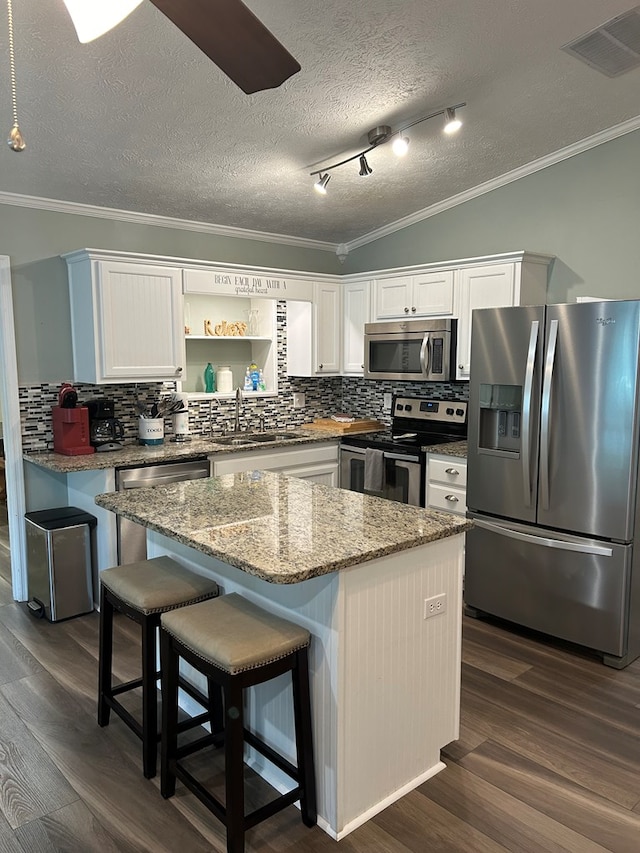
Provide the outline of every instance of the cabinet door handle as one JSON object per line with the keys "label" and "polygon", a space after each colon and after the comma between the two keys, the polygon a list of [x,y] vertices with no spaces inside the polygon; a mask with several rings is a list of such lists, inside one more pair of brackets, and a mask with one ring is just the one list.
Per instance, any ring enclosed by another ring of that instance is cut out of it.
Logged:
{"label": "cabinet door handle", "polygon": [[182,373],[183,369],[182,367],[177,367],[175,372],[179,374]]}
{"label": "cabinet door handle", "polygon": [[458,476],[460,472],[456,469],[451,467],[446,469],[445,468],[445,473],[454,476],[452,475]]}
{"label": "cabinet door handle", "polygon": [[322,363],[318,365],[320,366],[317,368],[321,370],[322,368],[323,370],[323,365]]}
{"label": "cabinet door handle", "polygon": [[459,500],[457,496],[449,494],[445,496],[445,500],[454,503],[458,502]]}
{"label": "cabinet door handle", "polygon": [[464,369],[464,365],[463,364],[459,364],[458,367],[459,370],[463,370]]}
{"label": "cabinet door handle", "polygon": [[417,309],[416,308],[415,306],[411,308],[412,313],[415,313]]}
{"label": "cabinet door handle", "polygon": [[405,313],[409,313],[409,308],[407,307],[405,307],[404,310]]}
{"label": "cabinet door handle", "polygon": [[364,369],[364,364],[361,364],[361,368]]}

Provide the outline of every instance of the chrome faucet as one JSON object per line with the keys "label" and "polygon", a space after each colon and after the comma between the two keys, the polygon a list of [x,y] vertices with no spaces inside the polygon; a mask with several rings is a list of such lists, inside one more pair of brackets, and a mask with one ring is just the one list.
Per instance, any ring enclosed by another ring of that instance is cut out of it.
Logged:
{"label": "chrome faucet", "polygon": [[234,432],[236,433],[240,432],[240,414],[243,397],[240,387],[237,387],[236,391],[235,400],[235,411],[234,428]]}

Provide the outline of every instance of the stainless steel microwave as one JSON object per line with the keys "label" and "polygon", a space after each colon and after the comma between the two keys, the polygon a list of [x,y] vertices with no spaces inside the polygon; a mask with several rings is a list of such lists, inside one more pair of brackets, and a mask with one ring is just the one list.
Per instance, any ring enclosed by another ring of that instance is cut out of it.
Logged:
{"label": "stainless steel microwave", "polygon": [[438,382],[455,380],[457,333],[457,319],[425,319],[365,324],[365,360],[364,377],[370,379],[382,379]]}

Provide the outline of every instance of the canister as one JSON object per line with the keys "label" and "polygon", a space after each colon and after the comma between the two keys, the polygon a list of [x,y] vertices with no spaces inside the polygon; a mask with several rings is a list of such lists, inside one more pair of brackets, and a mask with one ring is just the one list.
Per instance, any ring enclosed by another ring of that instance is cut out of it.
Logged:
{"label": "canister", "polygon": [[228,366],[219,366],[217,372],[217,389],[218,393],[232,393],[233,389],[233,378],[231,368]]}
{"label": "canister", "polygon": [[143,445],[159,445],[164,443],[164,419],[160,418],[139,418],[139,442]]}

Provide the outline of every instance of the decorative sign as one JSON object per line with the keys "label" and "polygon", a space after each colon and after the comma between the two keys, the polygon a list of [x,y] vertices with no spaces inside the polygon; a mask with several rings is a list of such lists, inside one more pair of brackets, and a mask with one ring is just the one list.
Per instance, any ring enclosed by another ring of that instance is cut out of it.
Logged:
{"label": "decorative sign", "polygon": [[205,293],[276,299],[294,299],[311,301],[313,297],[313,282],[304,280],[262,275],[254,275],[241,270],[213,270],[184,269],[184,293]]}

